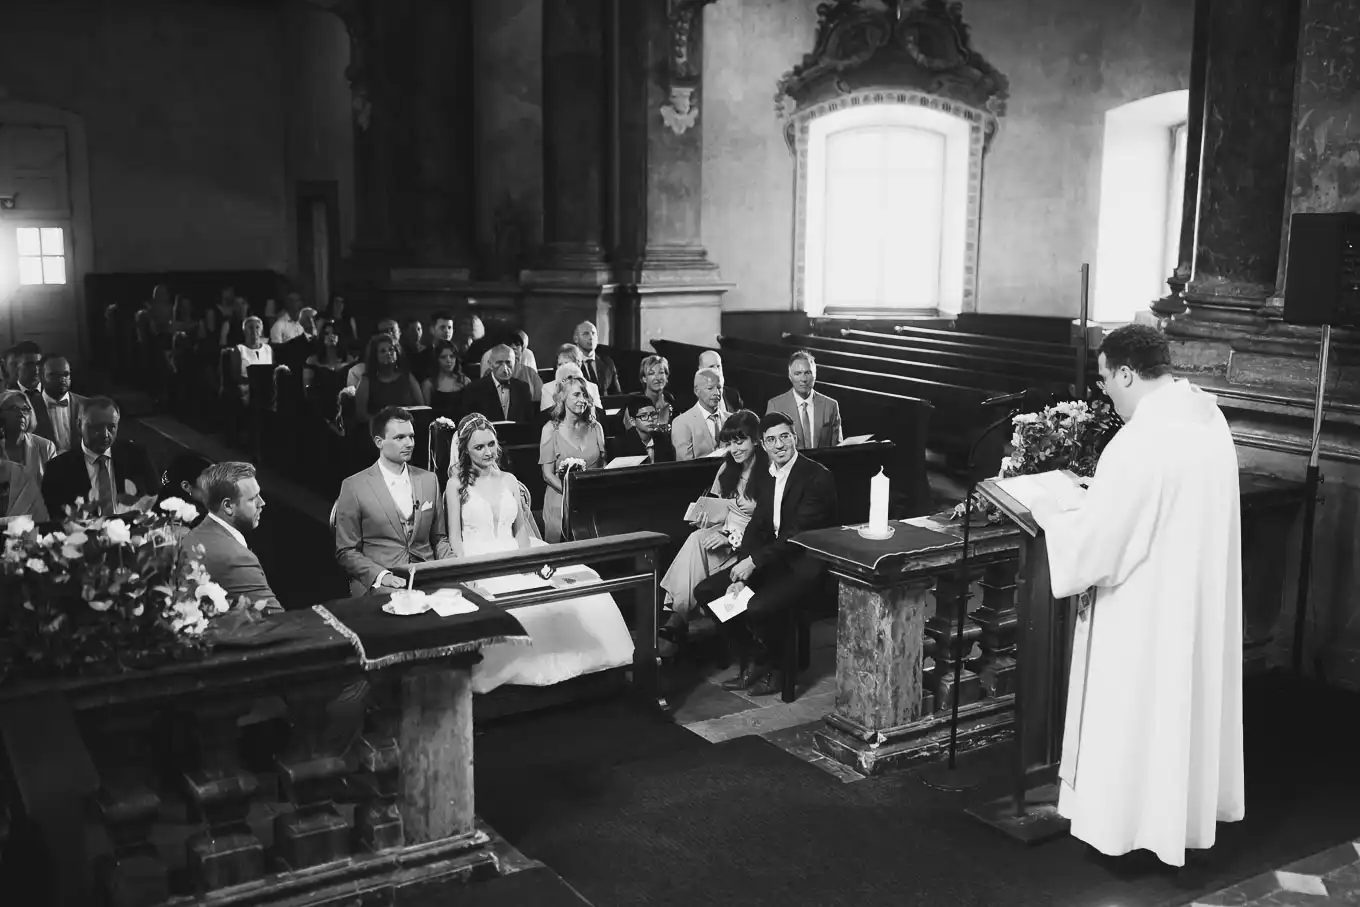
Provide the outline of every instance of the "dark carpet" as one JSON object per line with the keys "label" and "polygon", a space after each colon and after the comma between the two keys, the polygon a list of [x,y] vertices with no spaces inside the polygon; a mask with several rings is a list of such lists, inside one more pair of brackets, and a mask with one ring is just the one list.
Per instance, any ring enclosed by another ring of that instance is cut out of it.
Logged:
{"label": "dark carpet", "polygon": [[432,885],[429,892],[412,896],[403,890],[399,901],[403,907],[589,907],[588,903],[577,895],[563,880],[547,868],[534,868],[517,872],[510,875],[460,886]]}
{"label": "dark carpet", "polygon": [[1248,819],[1219,827],[1219,844],[1199,862],[1177,872],[1143,853],[1106,859],[1070,837],[1026,849],[963,814],[963,806],[1004,789],[1006,748],[975,754],[998,787],[966,796],[935,791],[904,774],[844,784],[759,738],[743,738],[715,745],[689,743],[623,703],[581,712],[579,724],[563,713],[490,730],[477,742],[478,814],[526,855],[550,866],[597,907],[636,905],[814,905],[996,907],[1003,905],[1176,905],[1360,834],[1360,785],[1345,737],[1360,697],[1335,691],[1300,690],[1271,677],[1250,681],[1247,693]]}

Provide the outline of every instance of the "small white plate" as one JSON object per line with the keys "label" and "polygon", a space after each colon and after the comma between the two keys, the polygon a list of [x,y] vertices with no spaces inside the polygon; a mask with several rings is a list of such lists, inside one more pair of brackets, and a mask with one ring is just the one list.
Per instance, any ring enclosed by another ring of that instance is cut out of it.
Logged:
{"label": "small white plate", "polygon": [[401,590],[392,594],[390,601],[382,605],[382,610],[386,613],[401,616],[410,616],[420,614],[430,610],[431,606],[425,593],[420,591]]}

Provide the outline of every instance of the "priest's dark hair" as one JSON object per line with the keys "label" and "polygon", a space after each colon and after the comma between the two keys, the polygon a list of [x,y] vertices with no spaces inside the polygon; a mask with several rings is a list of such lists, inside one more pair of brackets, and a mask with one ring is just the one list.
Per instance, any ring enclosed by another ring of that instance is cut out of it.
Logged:
{"label": "priest's dark hair", "polygon": [[1140,324],[1130,324],[1119,327],[1106,336],[1101,344],[1099,352],[1105,356],[1107,368],[1112,372],[1121,367],[1127,366],[1141,378],[1149,381],[1172,373],[1171,355],[1169,345],[1163,333],[1152,326]]}

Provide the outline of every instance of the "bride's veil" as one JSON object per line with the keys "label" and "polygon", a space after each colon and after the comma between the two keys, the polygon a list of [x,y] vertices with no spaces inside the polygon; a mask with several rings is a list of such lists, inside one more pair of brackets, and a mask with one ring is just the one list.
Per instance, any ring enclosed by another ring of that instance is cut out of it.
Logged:
{"label": "bride's veil", "polygon": [[[449,483],[461,482],[460,467],[464,445],[474,432],[479,429],[487,429],[495,433],[494,425],[480,413],[473,413],[461,419],[453,436],[448,479]],[[516,481],[516,500],[519,511],[519,517],[527,528],[530,537],[541,542],[543,538],[532,510],[532,497],[527,486],[509,471],[505,473]],[[449,506],[459,505],[455,495]]]}

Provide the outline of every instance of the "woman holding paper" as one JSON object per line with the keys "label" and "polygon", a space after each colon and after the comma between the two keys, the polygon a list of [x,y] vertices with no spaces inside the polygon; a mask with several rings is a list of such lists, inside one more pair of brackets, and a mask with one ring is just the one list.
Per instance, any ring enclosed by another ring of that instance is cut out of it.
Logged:
{"label": "woman holding paper", "polygon": [[[671,612],[657,632],[669,649],[686,639],[690,612],[694,606],[693,591],[697,583],[710,575],[729,569],[736,562],[735,551],[755,509],[754,487],[751,482],[768,473],[768,459],[760,442],[759,417],[751,410],[741,410],[727,418],[717,439],[727,450],[707,498],[702,498],[693,506],[701,511],[695,521],[696,529],[686,540],[661,582]],[[718,500],[725,501],[725,507],[712,507]]]}
{"label": "woman holding paper", "polygon": [[[483,693],[507,683],[537,686],[550,685],[574,677],[632,663],[633,640],[612,596],[605,593],[514,609],[514,614],[531,638],[531,646],[499,644],[482,649],[482,661],[472,669],[473,692]],[[483,415],[474,413],[463,418],[458,425],[445,495],[449,542],[457,557],[472,557],[513,551],[543,545],[530,508],[528,491],[514,476],[502,470],[501,451],[494,426]],[[600,579],[597,573],[585,567],[568,567],[559,571],[583,586]]]}

